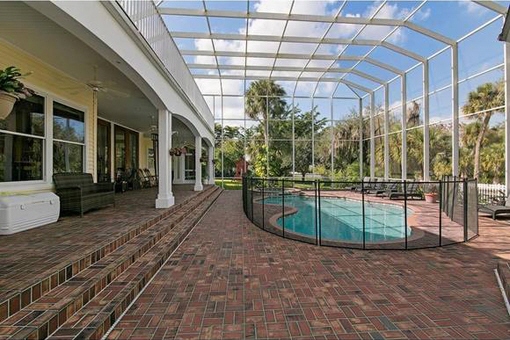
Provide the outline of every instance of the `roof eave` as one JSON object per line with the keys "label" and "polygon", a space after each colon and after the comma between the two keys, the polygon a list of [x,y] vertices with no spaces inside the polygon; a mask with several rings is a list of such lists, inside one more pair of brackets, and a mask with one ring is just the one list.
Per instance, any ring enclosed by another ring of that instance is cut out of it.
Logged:
{"label": "roof eave", "polygon": [[501,41],[510,42],[509,40],[510,26],[510,19],[509,21],[510,15],[510,7],[509,5],[509,10],[507,11],[504,24],[501,32],[498,37],[498,40]]}

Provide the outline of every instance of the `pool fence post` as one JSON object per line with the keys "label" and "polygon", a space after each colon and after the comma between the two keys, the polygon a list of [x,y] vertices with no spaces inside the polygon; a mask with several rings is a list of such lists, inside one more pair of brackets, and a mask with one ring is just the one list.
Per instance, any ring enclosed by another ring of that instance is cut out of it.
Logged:
{"label": "pool fence post", "polygon": [[281,181],[282,187],[282,193],[281,191],[282,199],[282,235],[284,239],[285,237],[285,180],[283,177]]}
{"label": "pool fence post", "polygon": [[261,189],[262,197],[261,201],[262,211],[262,229],[265,230],[265,207],[264,200],[265,196],[264,192],[265,186],[265,179],[263,178],[261,178],[262,184]]}
{"label": "pool fence post", "polygon": [[242,186],[243,204],[243,210],[246,216],[247,212],[247,204],[246,199],[247,201],[247,195],[246,190],[247,190],[246,186],[246,182],[247,180],[245,175],[243,175],[242,180]]}
{"label": "pool fence post", "polygon": [[318,209],[317,192],[317,180],[314,180],[314,184],[315,202],[315,223],[316,241],[316,245],[319,245],[318,236],[318,218],[317,213]]}
{"label": "pool fence post", "polygon": [[321,243],[321,233],[322,235],[321,226],[321,190],[320,188],[321,182],[319,178],[318,183],[318,213],[317,211],[318,217],[318,244],[320,247]]}
{"label": "pool fence post", "polygon": [[442,244],[442,219],[443,201],[443,197],[445,193],[443,192],[444,188],[443,190],[442,180],[439,180],[439,245],[441,248]]}
{"label": "pool fence post", "polygon": [[253,188],[253,177],[251,177],[250,180],[250,187],[251,193],[250,197],[251,205],[251,222],[254,223],[254,204],[253,199],[254,195]]}
{"label": "pool fence post", "polygon": [[408,248],[408,244],[407,227],[407,199],[408,201],[407,192],[407,181],[405,180],[403,181],[404,201],[404,225],[405,245],[405,250],[409,249]]}
{"label": "pool fence post", "polygon": [[463,178],[463,207],[464,227],[464,242],[467,242],[468,238],[468,223],[469,225],[468,218],[468,185],[467,178]]}
{"label": "pool fence post", "polygon": [[364,179],[361,179],[361,183],[362,203],[362,229],[363,233],[362,238],[362,249],[366,249],[366,242],[365,227],[366,229],[365,220],[365,194],[364,183]]}

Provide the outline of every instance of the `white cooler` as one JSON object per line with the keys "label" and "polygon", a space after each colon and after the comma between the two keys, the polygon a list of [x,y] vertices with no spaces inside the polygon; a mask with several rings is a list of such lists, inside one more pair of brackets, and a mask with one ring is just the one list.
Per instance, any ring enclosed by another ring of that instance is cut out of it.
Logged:
{"label": "white cooler", "polygon": [[53,193],[49,192],[47,193],[41,193],[25,195],[5,196],[0,196],[0,235],[6,235],[15,233],[47,224],[55,222],[59,219],[60,205],[59,197]]}

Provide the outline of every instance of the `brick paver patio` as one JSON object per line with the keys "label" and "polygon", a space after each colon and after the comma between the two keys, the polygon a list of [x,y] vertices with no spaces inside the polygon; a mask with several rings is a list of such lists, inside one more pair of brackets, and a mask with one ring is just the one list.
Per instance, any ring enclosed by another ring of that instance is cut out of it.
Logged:
{"label": "brick paver patio", "polygon": [[[96,251],[119,237],[156,219],[160,216],[171,212],[167,209],[156,209],[154,201],[157,195],[157,188],[149,188],[115,195],[116,206],[92,211],[85,214],[83,218],[78,215],[63,216],[55,223],[36,228],[12,235],[0,236],[0,302],[25,288],[62,269],[61,266],[77,261],[87,254]],[[197,195],[192,185],[179,185],[173,187],[176,205]],[[32,296],[33,301],[38,296]],[[97,256],[102,257],[104,253]],[[76,267],[71,270],[76,271]]]}
{"label": "brick paver patio", "polygon": [[281,238],[263,231],[250,223],[242,211],[241,193],[232,191],[223,193],[206,216],[171,258],[109,335],[111,339],[209,338],[214,339],[271,338],[330,339],[399,339],[414,338],[437,339],[510,339],[510,318],[507,313],[493,271],[498,260],[510,257],[510,226],[507,221],[497,222],[481,217],[480,237],[468,243],[433,249],[409,251],[364,251],[319,247]]}

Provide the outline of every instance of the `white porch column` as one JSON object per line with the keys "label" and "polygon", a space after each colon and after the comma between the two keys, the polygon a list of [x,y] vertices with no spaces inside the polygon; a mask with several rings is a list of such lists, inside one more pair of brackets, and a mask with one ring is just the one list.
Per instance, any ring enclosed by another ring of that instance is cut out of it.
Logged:
{"label": "white porch column", "polygon": [[201,164],[200,160],[202,151],[202,140],[201,136],[196,136],[195,139],[195,182],[194,191],[203,191],[202,178]]}
{"label": "white porch column", "polygon": [[208,149],[208,184],[213,185],[215,184],[215,168],[213,163],[214,157],[214,146],[210,146]]}
{"label": "white porch column", "polygon": [[160,109],[158,112],[158,131],[159,135],[158,160],[159,170],[158,191],[158,195],[156,201],[156,208],[167,208],[174,205],[175,200],[172,191],[172,160],[169,152],[171,145],[172,117],[171,113],[165,109]]}

